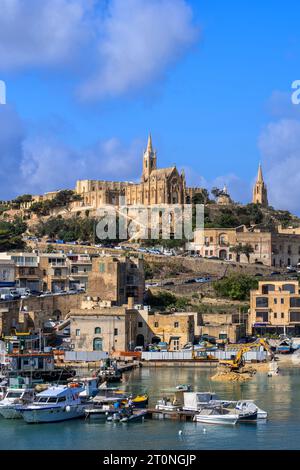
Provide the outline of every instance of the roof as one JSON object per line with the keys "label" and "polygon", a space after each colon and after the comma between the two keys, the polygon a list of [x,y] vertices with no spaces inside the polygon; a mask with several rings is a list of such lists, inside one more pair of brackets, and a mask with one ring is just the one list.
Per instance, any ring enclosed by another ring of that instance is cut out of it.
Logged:
{"label": "roof", "polygon": [[156,169],[152,171],[150,177],[154,177],[152,176],[159,178],[159,177],[168,176],[176,169],[176,166],[172,166],[172,167],[163,168],[159,169]]}

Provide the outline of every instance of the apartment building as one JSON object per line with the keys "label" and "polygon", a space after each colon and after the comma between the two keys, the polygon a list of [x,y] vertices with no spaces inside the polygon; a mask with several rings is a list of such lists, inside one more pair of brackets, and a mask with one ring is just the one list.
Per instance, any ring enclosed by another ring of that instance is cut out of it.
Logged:
{"label": "apartment building", "polygon": [[260,281],[257,290],[252,290],[250,294],[249,332],[262,334],[269,333],[283,333],[296,335],[300,335],[300,300],[299,285],[298,281],[289,281]]}
{"label": "apartment building", "polygon": [[46,253],[44,254],[40,254],[39,259],[39,264],[41,272],[42,278],[42,290],[45,291],[57,292],[65,290],[69,287],[69,267],[67,263],[66,255],[62,253]]}
{"label": "apartment building", "polygon": [[83,288],[87,289],[88,281],[88,276],[92,269],[92,260],[88,254],[67,254],[67,262],[69,266],[69,289],[76,288]]}
{"label": "apartment building", "polygon": [[0,258],[0,288],[9,287],[15,287],[16,280],[15,279],[15,263],[11,260],[7,259],[5,260],[1,260]]}
{"label": "apartment building", "polygon": [[31,290],[41,290],[41,273],[39,265],[39,258],[37,254],[33,253],[21,253],[23,252],[13,253],[8,252],[6,253],[0,253],[0,262],[6,261],[10,261],[14,265],[15,269],[15,286],[22,288],[27,288]]}

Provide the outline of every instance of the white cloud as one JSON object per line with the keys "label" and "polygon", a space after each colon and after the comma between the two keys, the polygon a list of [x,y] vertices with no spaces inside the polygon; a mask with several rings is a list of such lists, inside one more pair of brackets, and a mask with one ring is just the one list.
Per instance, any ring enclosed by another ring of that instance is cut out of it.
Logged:
{"label": "white cloud", "polygon": [[191,167],[184,167],[186,178],[187,186],[207,188],[209,191],[214,187],[221,189],[226,185],[229,193],[232,199],[236,202],[249,203],[251,200],[251,186],[248,181],[246,182],[238,176],[233,173],[230,173],[223,175],[218,176],[212,179],[207,179],[201,175]]}
{"label": "white cloud", "polygon": [[125,0],[110,0],[107,14],[103,22],[101,36],[98,43],[98,71],[81,87],[81,96],[87,99],[109,95],[114,96],[139,88],[162,75],[168,65],[180,57],[196,39],[199,33],[193,23],[192,11],[184,0]]}
{"label": "white cloud", "polygon": [[194,43],[198,36],[198,29],[194,26],[192,10],[184,0],[0,0],[0,71],[7,71],[46,67],[60,67],[72,74],[76,71],[79,94],[83,99],[100,99],[110,96],[116,96],[139,89],[165,74],[167,67],[179,58]]}
{"label": "white cloud", "polygon": [[83,43],[88,30],[85,23],[85,17],[90,7],[90,1],[75,0],[0,0],[0,70],[9,70],[35,66],[50,66],[66,63],[75,52],[78,45]]}
{"label": "white cloud", "polygon": [[270,204],[279,209],[286,209],[300,214],[300,121],[295,119],[282,119],[276,122],[269,123],[263,131],[259,139],[259,147],[262,155],[262,159],[265,170],[265,177],[267,184]]}

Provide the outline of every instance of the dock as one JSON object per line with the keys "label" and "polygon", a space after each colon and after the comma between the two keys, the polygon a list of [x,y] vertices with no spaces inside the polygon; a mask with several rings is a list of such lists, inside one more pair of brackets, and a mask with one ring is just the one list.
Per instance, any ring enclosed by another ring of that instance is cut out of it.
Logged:
{"label": "dock", "polygon": [[162,410],[158,410],[154,408],[148,408],[144,410],[148,412],[147,413],[146,417],[152,419],[168,419],[180,421],[193,421],[193,419],[196,413],[195,411],[184,411],[180,410],[174,411]]}

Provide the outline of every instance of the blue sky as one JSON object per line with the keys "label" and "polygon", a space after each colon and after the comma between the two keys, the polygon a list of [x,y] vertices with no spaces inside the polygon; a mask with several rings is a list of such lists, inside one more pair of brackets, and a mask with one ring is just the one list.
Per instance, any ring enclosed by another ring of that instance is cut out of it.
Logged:
{"label": "blue sky", "polygon": [[234,199],[245,202],[251,198],[251,187],[257,171],[258,161],[262,162],[272,205],[300,213],[300,107],[291,104],[291,83],[300,77],[299,63],[300,54],[299,3],[295,1],[280,2],[266,1],[127,0],[0,0],[0,79],[5,80],[7,88],[7,106],[0,106],[0,198],[8,198],[27,192],[36,193],[73,186],[78,178],[136,180],[141,172],[141,154],[146,144],[147,134],[151,131],[161,167],[176,163],[179,169],[185,167],[188,184],[209,187],[227,184]]}

